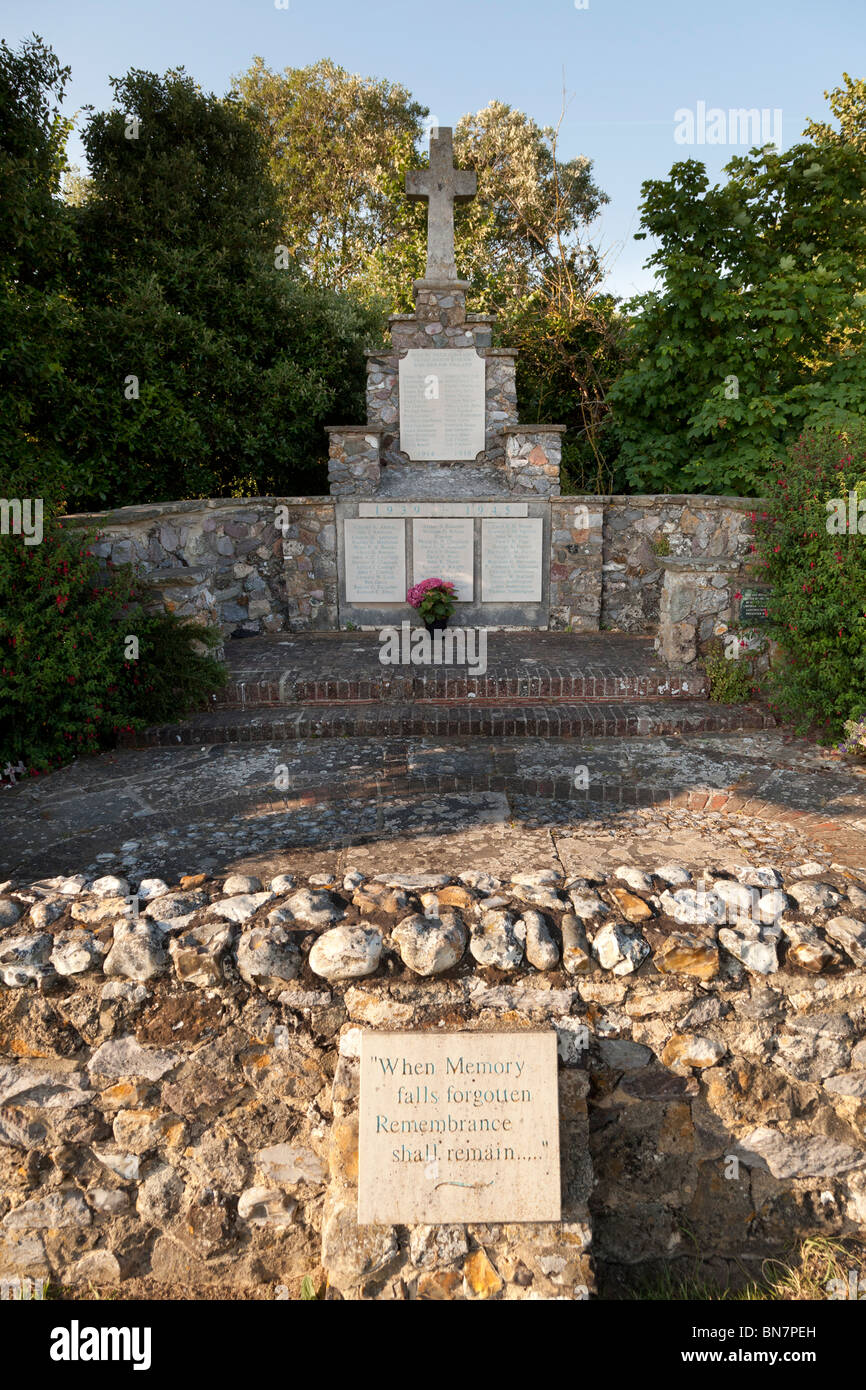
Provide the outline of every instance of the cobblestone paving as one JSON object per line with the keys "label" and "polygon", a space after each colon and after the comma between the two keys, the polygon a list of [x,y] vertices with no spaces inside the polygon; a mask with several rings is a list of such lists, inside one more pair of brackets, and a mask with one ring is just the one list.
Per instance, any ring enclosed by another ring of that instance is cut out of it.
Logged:
{"label": "cobblestone paving", "polygon": [[495,873],[506,864],[530,870],[551,867],[578,872],[581,862],[640,863],[661,853],[694,867],[731,852],[821,857],[854,867],[866,863],[866,780],[860,770],[775,730],[736,735],[582,740],[338,739],[122,751],[73,764],[41,782],[29,782],[0,792],[3,816],[0,874],[17,877],[110,870],[177,878],[180,874],[255,865],[322,873],[356,863],[359,868],[448,865],[453,871],[485,864]]}

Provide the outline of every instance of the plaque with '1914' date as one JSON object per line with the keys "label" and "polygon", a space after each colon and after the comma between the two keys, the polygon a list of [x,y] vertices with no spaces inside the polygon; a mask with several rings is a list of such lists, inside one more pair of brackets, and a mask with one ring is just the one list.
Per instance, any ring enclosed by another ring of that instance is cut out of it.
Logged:
{"label": "plaque with '1914' date", "polygon": [[506,1033],[363,1033],[361,1038],[359,1144],[359,1224],[416,1224],[559,1221],[561,1216],[556,1033],[550,1031]]}

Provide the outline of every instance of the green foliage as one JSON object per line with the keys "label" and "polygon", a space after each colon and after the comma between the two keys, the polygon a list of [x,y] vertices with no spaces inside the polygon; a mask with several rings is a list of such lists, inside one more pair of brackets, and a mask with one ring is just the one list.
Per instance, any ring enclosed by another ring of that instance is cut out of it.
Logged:
{"label": "green foliage", "polygon": [[736,658],[727,658],[722,642],[714,642],[703,658],[709,682],[709,699],[714,702],[738,704],[748,702],[757,690],[754,670],[748,652]]}
{"label": "green foliage", "polygon": [[276,203],[258,133],[236,100],[204,95],[181,69],[161,77],[135,70],[113,83],[117,109],[91,115],[82,134],[92,176],[82,205],[71,209],[81,245],[75,292],[81,308],[74,343],[75,367],[63,429],[71,476],[69,492],[77,507],[238,493],[251,487],[262,494],[319,491],[326,450],[323,424],[333,417],[351,418],[363,407],[364,341],[379,323],[376,317],[326,290],[310,288],[293,268],[282,269]]}
{"label": "green foliage", "polygon": [[808,122],[804,133],[818,145],[850,144],[866,155],[866,80],[852,80],[847,73],[843,73],[843,84],[823,94],[830,104],[832,113],[839,123],[838,130],[824,122]]}
{"label": "green foliage", "polygon": [[611,296],[576,295],[572,302],[563,300],[558,308],[546,303],[540,291],[520,310],[512,308],[507,321],[498,331],[498,337],[518,350],[516,383],[522,419],[564,424],[562,471],[564,492],[605,494],[619,491],[623,480],[616,466],[615,440],[611,432],[607,393],[623,365],[627,326]]}
{"label": "green foliage", "polygon": [[455,159],[460,166],[476,170],[477,196],[457,209],[455,220],[455,251],[459,270],[470,280],[472,301],[484,309],[499,309],[506,323],[535,296],[535,312],[544,316],[548,307],[561,314],[598,282],[598,253],[585,238],[589,226],[609,199],[592,180],[592,161],[581,155],[565,162],[558,157],[558,132],[552,127],[539,127],[532,118],[495,99],[479,112],[461,117],[454,131]]}
{"label": "green foliage", "polygon": [[843,508],[847,517],[852,492],[866,511],[866,420],[845,431],[826,428],[805,433],[777,470],[768,490],[768,512],[756,517],[755,551],[761,579],[773,585],[768,607],[774,636],[782,646],[785,654],[770,672],[770,689],[775,706],[802,731],[814,727],[827,739],[839,736],[846,720],[866,714],[866,517],[862,520],[863,534],[836,519]]}
{"label": "green foliage", "polygon": [[[42,544],[25,545],[25,537],[11,534],[0,539],[0,767],[21,762],[29,772],[43,772],[81,753],[92,753],[115,742],[119,732],[180,716],[226,680],[223,668],[211,657],[198,654],[192,645],[198,637],[210,646],[213,639],[173,618],[145,616],[138,599],[130,566],[102,572],[86,536],[60,524],[56,512],[45,519]],[[125,660],[126,636],[135,635],[140,644],[138,661]]]}
{"label": "green foliage", "polygon": [[638,298],[629,346],[635,360],[609,393],[624,469],[630,486],[638,490],[760,495],[775,460],[806,426],[843,425],[851,414],[866,414],[866,357],[863,353],[866,297],[866,163],[853,144],[798,145],[779,155],[771,145],[729,162],[727,183],[711,188],[703,164],[692,159],[674,165],[669,178],[643,184],[642,233],[660,243],[648,263],[659,271],[662,288]]}
{"label": "green foliage", "polygon": [[314,284],[354,293],[362,299],[376,298],[375,279],[369,272],[371,262],[381,254],[394,263],[393,271],[408,283],[423,271],[422,239],[426,220],[420,215],[405,218],[404,176],[415,163],[415,148],[426,112],[401,85],[351,74],[327,58],[305,67],[272,72],[258,56],[248,71],[235,80],[251,119],[261,132],[280,209],[281,240],[287,244],[294,261]]}
{"label": "green foliage", "polygon": [[456,603],[449,586],[429,589],[424,595],[418,606],[418,610],[425,623],[449,618],[455,611]]}
{"label": "green foliage", "polygon": [[[68,366],[69,325],[73,316],[66,288],[75,243],[65,210],[56,197],[64,167],[64,147],[71,122],[63,119],[59,109],[69,72],[36,35],[14,52],[0,40],[0,461],[0,491],[5,496],[42,496],[50,478],[62,473],[62,453],[58,446],[59,425],[65,407],[64,373]],[[26,490],[35,476],[39,478],[35,492]]]}
{"label": "green foliage", "polygon": [[[412,309],[412,280],[424,275],[426,256],[426,203],[409,201],[405,192],[405,172],[428,164],[426,111],[402,85],[349,73],[328,59],[275,74],[259,58],[237,80],[238,89],[266,144],[271,175],[278,193],[282,234],[298,264],[315,283],[350,292],[362,301],[395,309]],[[492,100],[483,110],[462,117],[453,131],[456,162],[477,172],[478,196],[455,210],[455,251],[460,274],[469,281],[472,304],[478,309],[501,307],[507,312],[541,290],[543,303],[552,302],[566,281],[590,277],[597,261],[591,247],[583,247],[582,233],[608,199],[593,182],[591,161],[582,156],[565,162],[557,158],[556,133],[502,102]]]}
{"label": "green foliage", "polygon": [[200,705],[211,693],[226,684],[227,670],[208,651],[221,645],[221,635],[218,629],[186,624],[172,614],[160,613],[153,615],[137,614],[130,627],[129,617],[125,626],[139,638],[139,655],[135,665],[127,668],[132,678],[125,688],[127,714],[134,727],[170,722]]}

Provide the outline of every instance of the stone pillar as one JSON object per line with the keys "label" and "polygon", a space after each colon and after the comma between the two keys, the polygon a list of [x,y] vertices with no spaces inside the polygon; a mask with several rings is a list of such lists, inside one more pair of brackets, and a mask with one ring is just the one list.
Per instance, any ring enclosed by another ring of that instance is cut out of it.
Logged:
{"label": "stone pillar", "polygon": [[517,427],[518,421],[517,394],[515,381],[517,349],[495,349],[491,348],[485,351],[486,365],[486,424],[488,436],[496,434],[502,435],[508,427]]}
{"label": "stone pillar", "polygon": [[506,445],[506,474],[509,487],[516,491],[524,490],[540,496],[560,496],[561,438],[566,426],[545,424],[527,425],[510,424],[503,428]]}
{"label": "stone pillar", "polygon": [[367,496],[373,495],[378,488],[381,470],[380,451],[382,428],[375,425],[365,426],[336,425],[326,427],[329,438],[329,490],[332,496],[362,495]]}
{"label": "stone pillar", "polygon": [[336,524],[333,504],[322,502],[317,505],[287,504],[288,516],[283,532],[282,544],[287,605],[288,628],[292,631],[317,630],[335,630],[338,626]]}
{"label": "stone pillar", "polygon": [[560,497],[551,502],[550,609],[549,625],[551,629],[584,632],[598,631],[602,604],[604,503],[598,496],[571,496],[566,498]]}
{"label": "stone pillar", "polygon": [[661,559],[664,575],[660,604],[658,633],[655,646],[667,663],[678,666],[694,662],[714,636],[721,636],[735,619],[736,606],[733,593],[743,585],[742,561],[738,559],[680,557],[668,556]]}
{"label": "stone pillar", "polygon": [[467,314],[465,306],[465,289],[455,285],[433,286],[416,282],[416,310],[414,314],[396,314],[389,316],[390,335],[394,350],[400,352],[413,348],[434,347],[438,348],[465,347],[490,348],[495,314]]}
{"label": "stone pillar", "polygon": [[396,431],[399,414],[399,389],[398,366],[399,356],[396,352],[378,351],[367,353],[367,377],[366,394],[367,420],[371,426],[389,430],[392,434]]}

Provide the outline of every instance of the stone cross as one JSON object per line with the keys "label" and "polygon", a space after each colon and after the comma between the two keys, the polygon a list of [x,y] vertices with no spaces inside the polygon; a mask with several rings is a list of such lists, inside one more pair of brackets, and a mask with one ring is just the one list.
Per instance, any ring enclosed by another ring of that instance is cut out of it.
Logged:
{"label": "stone cross", "polygon": [[454,251],[454,203],[469,201],[476,195],[477,181],[475,172],[456,169],[453,164],[452,128],[440,127],[431,132],[429,169],[408,172],[406,176],[406,193],[410,200],[428,199],[428,218],[426,280],[433,283],[450,283],[458,281]]}

